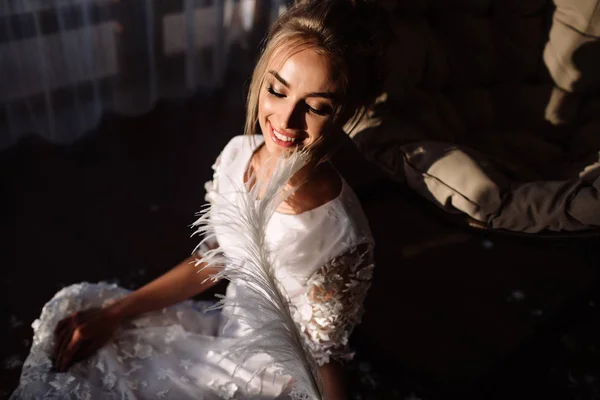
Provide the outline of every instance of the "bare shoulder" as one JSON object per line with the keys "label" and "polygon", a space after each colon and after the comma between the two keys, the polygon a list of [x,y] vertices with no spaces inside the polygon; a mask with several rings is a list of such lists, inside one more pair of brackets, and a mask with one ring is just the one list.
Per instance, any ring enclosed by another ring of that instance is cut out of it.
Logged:
{"label": "bare shoulder", "polygon": [[342,178],[330,162],[323,163],[323,166],[316,174],[315,178],[311,186],[309,182],[309,189],[313,189],[309,193],[317,205],[322,205],[338,197],[342,188]]}

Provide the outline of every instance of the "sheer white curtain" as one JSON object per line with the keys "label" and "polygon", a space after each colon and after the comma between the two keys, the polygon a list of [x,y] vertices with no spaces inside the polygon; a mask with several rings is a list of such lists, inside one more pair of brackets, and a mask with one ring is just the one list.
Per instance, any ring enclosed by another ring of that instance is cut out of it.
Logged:
{"label": "sheer white curtain", "polygon": [[246,33],[252,30],[258,12],[273,19],[284,7],[285,0],[0,0],[0,149],[9,147],[26,134],[37,134],[54,143],[71,143],[95,127],[105,111],[110,110],[125,114],[140,114],[148,111],[159,98],[182,98],[201,91],[209,93],[221,85],[231,44],[244,39]]}

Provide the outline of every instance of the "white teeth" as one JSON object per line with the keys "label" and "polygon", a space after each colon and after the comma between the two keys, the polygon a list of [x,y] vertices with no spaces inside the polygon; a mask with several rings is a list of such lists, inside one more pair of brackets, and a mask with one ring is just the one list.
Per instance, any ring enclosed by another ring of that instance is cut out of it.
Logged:
{"label": "white teeth", "polygon": [[288,137],[281,134],[274,130],[273,131],[275,137],[282,141],[288,142],[292,142],[296,139]]}

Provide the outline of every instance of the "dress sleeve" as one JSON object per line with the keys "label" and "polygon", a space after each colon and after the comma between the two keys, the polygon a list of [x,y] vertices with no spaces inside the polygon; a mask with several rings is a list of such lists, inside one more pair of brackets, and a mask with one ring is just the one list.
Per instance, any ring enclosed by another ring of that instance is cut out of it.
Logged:
{"label": "dress sleeve", "polygon": [[[219,167],[221,163],[222,153],[216,158],[216,160],[212,166],[213,172],[213,176],[212,180],[207,181],[204,186],[206,192],[205,196],[205,200],[209,205],[213,205],[218,195]],[[210,250],[214,249],[218,247],[218,242],[216,237],[212,236],[205,236],[198,247],[195,252],[197,257],[202,258],[203,254]]]}
{"label": "dress sleeve", "polygon": [[327,364],[331,358],[342,360],[350,360],[354,354],[349,350],[348,340],[353,329],[361,320],[364,310],[364,300],[371,283],[372,274],[374,266],[372,252],[372,245],[366,244],[359,246],[336,257],[313,274],[307,281],[305,295],[307,304],[299,310],[300,317],[299,322],[300,329],[311,352],[319,365]]}

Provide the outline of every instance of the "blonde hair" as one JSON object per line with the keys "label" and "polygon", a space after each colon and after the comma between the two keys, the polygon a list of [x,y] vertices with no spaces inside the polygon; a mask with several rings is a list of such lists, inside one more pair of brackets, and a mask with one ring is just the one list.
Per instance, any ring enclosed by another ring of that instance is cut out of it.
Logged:
{"label": "blonde hair", "polygon": [[328,59],[333,71],[337,71],[336,79],[341,91],[340,105],[334,115],[333,123],[341,127],[348,123],[352,125],[357,123],[381,91],[383,83],[383,60],[386,48],[392,36],[387,20],[386,12],[371,2],[364,0],[315,0],[299,2],[283,14],[272,26],[266,38],[264,46],[251,78],[247,100],[247,110],[244,133],[251,136],[258,132],[258,108],[260,93],[263,86],[268,64],[277,51],[288,50],[287,57],[302,49],[309,48]]}

